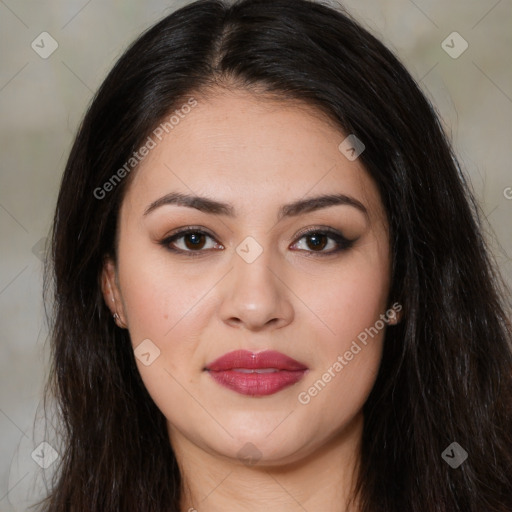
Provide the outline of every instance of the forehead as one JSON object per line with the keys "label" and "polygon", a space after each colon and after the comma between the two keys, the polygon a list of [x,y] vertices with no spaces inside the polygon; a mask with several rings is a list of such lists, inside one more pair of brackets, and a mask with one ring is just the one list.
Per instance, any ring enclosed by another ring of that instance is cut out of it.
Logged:
{"label": "forehead", "polygon": [[206,98],[197,97],[197,106],[179,118],[179,122],[171,127],[159,138],[152,134],[155,145],[136,170],[125,198],[126,207],[140,209],[164,194],[175,192],[200,194],[234,204],[236,214],[263,208],[270,208],[301,197],[329,193],[342,193],[355,196],[375,215],[382,216],[382,207],[376,186],[359,160],[351,161],[337,148],[347,135],[320,111],[307,105],[294,102],[263,99],[247,92],[221,92]]}

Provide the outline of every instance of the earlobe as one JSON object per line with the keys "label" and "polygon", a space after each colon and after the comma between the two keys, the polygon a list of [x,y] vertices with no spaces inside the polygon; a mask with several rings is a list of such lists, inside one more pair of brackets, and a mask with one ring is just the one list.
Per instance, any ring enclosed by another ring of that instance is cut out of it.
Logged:
{"label": "earlobe", "polygon": [[110,310],[117,326],[121,328],[127,328],[123,306],[121,293],[118,286],[116,276],[116,269],[114,261],[110,258],[106,258],[103,266],[101,280],[102,293],[106,304]]}
{"label": "earlobe", "polygon": [[399,302],[395,302],[387,312],[388,320],[389,318],[388,324],[391,325],[396,325],[401,322],[402,318],[402,311],[403,307],[402,306]]}
{"label": "earlobe", "polygon": [[401,320],[401,315],[398,313],[396,313],[394,318],[390,316],[389,325],[397,325]]}

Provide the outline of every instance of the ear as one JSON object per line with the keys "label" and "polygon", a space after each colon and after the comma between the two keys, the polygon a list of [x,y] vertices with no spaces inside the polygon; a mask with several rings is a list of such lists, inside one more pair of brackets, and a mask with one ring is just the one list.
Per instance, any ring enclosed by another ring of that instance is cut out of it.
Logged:
{"label": "ear", "polygon": [[127,327],[126,317],[123,305],[122,297],[118,282],[115,263],[111,257],[105,258],[102,271],[101,282],[102,291],[104,299],[114,318],[114,320],[119,327],[123,328]]}

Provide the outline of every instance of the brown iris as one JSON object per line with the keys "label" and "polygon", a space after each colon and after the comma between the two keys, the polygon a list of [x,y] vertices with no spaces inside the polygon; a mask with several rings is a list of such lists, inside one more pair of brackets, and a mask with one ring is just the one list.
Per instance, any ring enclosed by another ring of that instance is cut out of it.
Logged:
{"label": "brown iris", "polygon": [[327,243],[328,237],[324,234],[318,233],[315,233],[307,235],[307,244],[310,249],[319,250],[320,250],[324,249]]}
{"label": "brown iris", "polygon": [[204,245],[206,235],[201,233],[189,233],[183,236],[187,249],[202,249]]}

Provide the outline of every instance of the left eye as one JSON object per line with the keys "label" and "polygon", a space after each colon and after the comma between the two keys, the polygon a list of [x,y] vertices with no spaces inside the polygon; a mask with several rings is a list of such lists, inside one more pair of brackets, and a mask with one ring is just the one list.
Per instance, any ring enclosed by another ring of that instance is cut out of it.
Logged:
{"label": "left eye", "polygon": [[[303,235],[295,245],[299,244],[301,240],[305,239],[306,248],[302,247],[297,247],[302,250],[306,250],[310,249],[314,252],[333,252],[332,249],[337,249],[337,240],[335,240],[333,236],[329,236],[327,233],[318,231],[319,232],[311,232]],[[331,250],[323,251],[327,248]]]}
{"label": "left eye", "polygon": [[297,247],[298,249],[310,252],[315,252],[323,254],[330,254],[347,249],[352,245],[353,241],[347,239],[340,234],[329,231],[324,231],[319,230],[315,231],[310,231],[302,235],[298,242],[293,245],[297,246],[303,239],[306,243],[302,243],[302,247]]}

